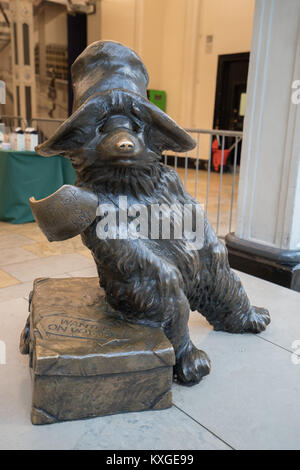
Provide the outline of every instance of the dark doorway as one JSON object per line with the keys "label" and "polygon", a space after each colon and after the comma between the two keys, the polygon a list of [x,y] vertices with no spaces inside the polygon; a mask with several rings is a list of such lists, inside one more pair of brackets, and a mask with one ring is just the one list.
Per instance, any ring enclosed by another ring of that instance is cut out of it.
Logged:
{"label": "dark doorway", "polygon": [[71,81],[71,67],[73,63],[80,53],[86,48],[87,44],[87,20],[85,14],[77,14],[73,15],[69,14],[67,17],[68,45],[68,110],[69,116],[72,112],[73,98],[73,93]]}
{"label": "dark doorway", "polygon": [[[243,130],[244,115],[248,72],[249,60],[250,52],[231,54],[219,55],[216,87],[215,104],[213,128],[217,129],[241,131]],[[234,141],[234,139],[227,138],[225,144],[225,148],[230,147]],[[238,153],[238,164],[240,160],[240,154],[241,144],[239,144]],[[231,152],[231,159],[232,161],[233,152]]]}
{"label": "dark doorway", "polygon": [[243,110],[243,94],[246,93],[247,82],[249,61],[249,52],[244,53],[219,55],[217,78],[215,103],[214,122],[213,124],[214,128],[225,130],[235,130],[242,131],[244,115],[239,113]]}

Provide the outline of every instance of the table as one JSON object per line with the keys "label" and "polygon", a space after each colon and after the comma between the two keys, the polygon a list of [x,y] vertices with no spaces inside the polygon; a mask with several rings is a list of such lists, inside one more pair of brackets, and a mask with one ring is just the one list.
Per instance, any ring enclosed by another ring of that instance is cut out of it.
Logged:
{"label": "table", "polygon": [[0,150],[0,220],[17,224],[35,221],[29,204],[29,197],[34,196],[37,200],[43,198],[53,193],[64,184],[74,184],[76,176],[75,172],[70,162],[65,158],[58,156],[44,158],[34,152],[24,151],[4,151]]}

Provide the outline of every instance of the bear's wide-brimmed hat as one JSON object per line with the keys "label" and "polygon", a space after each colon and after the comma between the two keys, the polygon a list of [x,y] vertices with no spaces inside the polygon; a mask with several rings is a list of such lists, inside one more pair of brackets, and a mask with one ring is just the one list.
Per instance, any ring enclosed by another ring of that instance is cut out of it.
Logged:
{"label": "bear's wide-brimmed hat", "polygon": [[178,152],[187,151],[195,147],[195,142],[190,135],[165,113],[147,99],[147,86],[149,80],[147,70],[138,55],[131,49],[119,43],[112,41],[97,41],[87,47],[74,62],[71,69],[74,97],[73,112],[71,116],[62,123],[52,137],[38,146],[36,150],[40,155],[47,156],[66,153],[71,150],[75,150],[88,141],[92,130],[109,114],[129,111],[141,120],[149,124],[149,136],[158,150],[172,150]]}

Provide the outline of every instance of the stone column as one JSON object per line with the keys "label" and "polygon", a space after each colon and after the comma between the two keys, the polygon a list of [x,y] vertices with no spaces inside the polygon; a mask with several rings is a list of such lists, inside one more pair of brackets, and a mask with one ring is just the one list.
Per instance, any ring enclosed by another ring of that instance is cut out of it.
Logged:
{"label": "stone column", "polygon": [[32,117],[36,116],[36,93],[35,76],[34,53],[33,26],[33,4],[32,0],[10,0],[9,4],[10,8],[11,29],[12,49],[13,79],[13,87],[15,115],[25,118],[29,123]]}
{"label": "stone column", "polygon": [[236,227],[236,233],[227,235],[226,242],[232,267],[285,286],[300,291],[300,98],[298,88],[300,83],[300,49],[300,0],[257,0],[254,19],[253,35],[248,78],[247,101],[241,162]]}
{"label": "stone column", "polygon": [[101,0],[93,0],[93,5],[95,6],[95,10],[94,14],[87,15],[87,43],[88,45],[92,43],[101,39]]}

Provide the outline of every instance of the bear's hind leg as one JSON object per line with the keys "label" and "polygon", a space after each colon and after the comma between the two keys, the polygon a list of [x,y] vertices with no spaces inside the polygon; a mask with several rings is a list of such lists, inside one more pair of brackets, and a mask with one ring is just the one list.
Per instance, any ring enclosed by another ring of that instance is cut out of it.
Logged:
{"label": "bear's hind leg", "polygon": [[207,318],[207,319],[213,326],[215,330],[220,330],[235,333],[241,333],[245,332],[256,333],[262,332],[270,322],[270,317],[269,313],[266,309],[252,306],[238,276],[231,270],[228,262],[227,251],[222,242],[218,241],[211,246],[210,257],[210,265],[205,266],[201,275],[200,292],[197,301],[196,309]]}
{"label": "bear's hind leg", "polygon": [[174,347],[176,359],[176,363],[174,367],[174,377],[177,382],[187,385],[193,385],[199,383],[202,378],[210,372],[210,360],[204,351],[197,349],[190,339],[188,328],[188,323],[190,308],[188,300],[181,289],[177,293],[173,313],[170,320],[163,325],[164,332]]}
{"label": "bear's hind leg", "polygon": [[182,287],[183,282],[181,274],[174,266],[169,264],[162,259],[158,259],[151,254],[152,263],[145,268],[142,273],[137,270],[130,277],[120,273],[105,271],[99,266],[99,272],[109,305],[114,309],[120,312],[131,321],[148,325],[161,327],[171,343],[175,352],[176,364],[174,368],[174,375],[179,383],[191,385],[198,383],[210,370],[210,362],[206,354],[194,346],[189,337],[188,324],[190,305]]}

